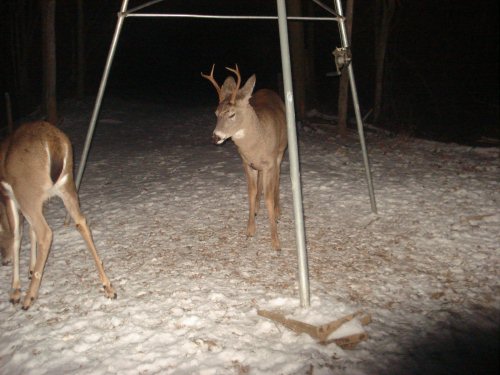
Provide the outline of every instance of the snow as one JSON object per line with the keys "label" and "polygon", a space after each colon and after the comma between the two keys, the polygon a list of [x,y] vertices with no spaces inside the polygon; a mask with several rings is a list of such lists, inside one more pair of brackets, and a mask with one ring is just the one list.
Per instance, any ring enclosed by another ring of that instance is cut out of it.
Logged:
{"label": "snow", "polygon": [[[98,250],[119,297],[110,301],[103,296],[94,263],[76,229],[63,225],[65,213],[58,198],[48,202],[45,214],[55,234],[38,299],[27,312],[9,303],[11,267],[0,267],[0,374],[350,374],[496,373],[498,368],[500,204],[499,149],[478,148],[386,135],[369,131],[366,135],[379,214],[371,213],[360,148],[355,132],[345,141],[307,127],[298,132],[312,304],[308,310],[299,306],[295,236],[288,157],[283,162],[281,184],[282,216],[278,228],[282,246],[281,254],[272,250],[265,208],[259,212],[256,237],[247,240],[245,233],[247,214],[246,182],[234,144],[212,145],[209,140],[216,121],[211,107],[170,106],[154,101],[142,102],[114,98],[105,100],[80,191],[81,206],[90,223]],[[372,323],[362,327],[356,319],[334,334],[342,335],[365,330],[369,337],[353,350],[344,350],[334,344],[322,345],[306,334],[298,334],[257,314],[258,309],[282,310],[290,317],[314,324],[323,324],[360,310],[372,316]],[[78,164],[92,107],[91,103],[70,103],[63,108],[63,128],[73,141]],[[23,288],[27,285],[29,240],[25,229],[21,265],[26,275]]]}

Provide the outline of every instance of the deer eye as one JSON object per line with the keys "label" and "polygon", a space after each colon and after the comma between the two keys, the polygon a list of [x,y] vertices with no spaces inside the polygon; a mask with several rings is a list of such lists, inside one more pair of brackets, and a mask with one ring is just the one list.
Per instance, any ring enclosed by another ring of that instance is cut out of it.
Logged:
{"label": "deer eye", "polygon": [[228,117],[231,119],[234,119],[235,115],[235,112],[230,112]]}

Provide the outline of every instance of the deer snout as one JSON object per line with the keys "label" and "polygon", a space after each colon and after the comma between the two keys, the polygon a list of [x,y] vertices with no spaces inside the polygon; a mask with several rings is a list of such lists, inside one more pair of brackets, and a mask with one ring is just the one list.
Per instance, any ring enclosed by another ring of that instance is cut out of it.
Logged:
{"label": "deer snout", "polygon": [[221,144],[228,138],[220,135],[219,135],[215,132],[212,135],[212,140],[213,144]]}

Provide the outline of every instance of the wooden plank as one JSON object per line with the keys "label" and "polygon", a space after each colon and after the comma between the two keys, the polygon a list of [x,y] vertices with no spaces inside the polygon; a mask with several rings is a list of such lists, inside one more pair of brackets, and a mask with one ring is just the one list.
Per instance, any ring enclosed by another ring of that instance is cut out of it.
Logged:
{"label": "wooden plank", "polygon": [[305,333],[316,339],[319,339],[317,327],[313,325],[292,319],[285,318],[284,314],[279,312],[270,311],[264,310],[257,310],[258,315],[259,315],[277,322],[292,330],[297,333],[302,334],[300,333]]}
{"label": "wooden plank", "polygon": [[347,336],[340,338],[335,339],[326,341],[322,343],[322,344],[326,345],[333,342],[334,343],[339,346],[343,349],[353,349],[362,341],[367,339],[368,335],[367,334],[363,332],[364,333],[360,333]]}
{"label": "wooden plank", "polygon": [[355,318],[356,316],[361,314],[361,310],[356,312],[348,315],[336,320],[324,325],[321,325],[318,329],[318,333],[320,342],[322,342],[326,340],[330,334],[339,328],[339,327]]}
{"label": "wooden plank", "polygon": [[364,325],[371,323],[371,315],[367,314],[363,315],[363,311],[358,311],[324,325],[318,326],[306,323],[293,319],[286,318],[284,314],[278,311],[258,310],[257,313],[261,316],[269,319],[281,324],[287,328],[299,334],[305,333],[317,340],[322,344],[326,345],[330,343],[334,343],[345,349],[352,349],[360,342],[367,339],[368,335],[364,332],[350,335],[340,338],[328,340],[328,336],[344,324],[349,321],[357,317],[362,325]]}

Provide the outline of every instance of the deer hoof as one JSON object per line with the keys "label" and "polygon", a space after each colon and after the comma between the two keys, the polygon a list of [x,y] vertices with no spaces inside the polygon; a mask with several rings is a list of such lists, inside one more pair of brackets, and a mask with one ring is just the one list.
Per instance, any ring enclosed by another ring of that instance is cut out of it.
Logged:
{"label": "deer hoof", "polygon": [[27,310],[30,308],[35,298],[31,296],[27,295],[26,294],[22,308],[22,309],[26,311]]}
{"label": "deer hoof", "polygon": [[247,231],[246,232],[247,237],[253,237],[255,235],[256,231],[255,223],[251,224],[250,223],[247,227]]}
{"label": "deer hoof", "polygon": [[277,241],[272,241],[272,246],[275,251],[280,252],[281,250],[281,248],[279,240],[275,240]]}
{"label": "deer hoof", "polygon": [[3,258],[2,261],[2,265],[5,266],[9,265],[11,263],[11,259],[9,259]]}
{"label": "deer hoof", "polygon": [[106,297],[111,299],[115,299],[117,298],[117,294],[113,287],[111,285],[107,286],[108,285],[103,285],[104,290]]}
{"label": "deer hoof", "polygon": [[21,291],[20,289],[16,289],[11,292],[9,300],[12,304],[16,304],[19,303],[21,295]]}

